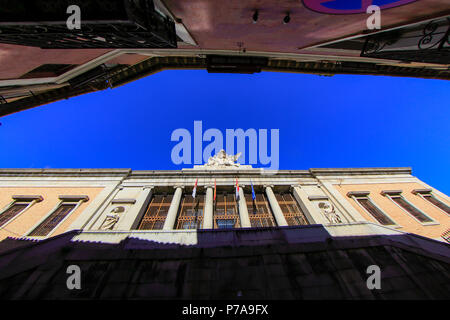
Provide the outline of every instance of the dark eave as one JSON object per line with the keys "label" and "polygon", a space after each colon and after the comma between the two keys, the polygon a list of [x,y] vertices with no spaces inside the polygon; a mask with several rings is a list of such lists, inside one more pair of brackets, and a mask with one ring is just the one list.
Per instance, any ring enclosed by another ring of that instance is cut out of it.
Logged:
{"label": "dark eave", "polygon": [[[8,103],[0,104],[0,117],[56,101],[87,93],[105,89],[109,87],[114,88],[163,70],[204,69],[208,68],[207,57],[167,56],[165,57],[153,57],[130,67],[121,67],[113,72],[109,71],[107,76],[96,78],[90,82],[68,86],[51,90]],[[276,72],[287,72],[313,74],[330,76],[336,74],[351,74],[408,77],[412,77],[432,79],[450,80],[450,70],[441,70],[403,66],[395,66],[364,62],[330,61],[302,62],[284,59],[268,59],[266,64],[261,66],[261,71]]]}

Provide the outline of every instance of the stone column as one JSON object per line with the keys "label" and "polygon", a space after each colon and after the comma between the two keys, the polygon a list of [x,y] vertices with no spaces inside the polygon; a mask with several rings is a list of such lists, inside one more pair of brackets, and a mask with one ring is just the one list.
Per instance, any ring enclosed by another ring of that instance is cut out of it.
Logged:
{"label": "stone column", "polygon": [[242,228],[250,228],[251,224],[249,218],[247,206],[245,196],[243,190],[244,186],[240,186],[239,189],[239,200],[238,204],[239,206],[240,224]]}
{"label": "stone column", "polygon": [[267,195],[270,205],[271,208],[278,226],[288,226],[288,224],[280,207],[276,198],[274,194],[271,186],[265,186],[266,195]]}
{"label": "stone column", "polygon": [[183,186],[176,186],[175,192],[169,208],[168,213],[166,217],[165,222],[163,226],[163,230],[173,230],[176,220],[179,207],[182,195]]}
{"label": "stone column", "polygon": [[304,190],[298,185],[291,186],[293,195],[300,207],[303,212],[310,223],[311,224],[328,224],[329,222],[323,215],[311,202],[308,198],[308,196]]}
{"label": "stone column", "polygon": [[204,206],[203,228],[204,229],[212,229],[213,227],[213,186],[206,186],[206,194]]}

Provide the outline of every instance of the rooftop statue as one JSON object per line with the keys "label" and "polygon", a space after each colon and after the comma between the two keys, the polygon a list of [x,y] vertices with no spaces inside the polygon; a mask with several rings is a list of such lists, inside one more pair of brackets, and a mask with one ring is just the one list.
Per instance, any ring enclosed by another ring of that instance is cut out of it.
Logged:
{"label": "rooftop statue", "polygon": [[215,155],[209,158],[207,163],[206,166],[210,167],[227,166],[238,167],[241,165],[240,164],[236,162],[241,155],[241,153],[239,153],[235,155],[229,155],[222,149]]}

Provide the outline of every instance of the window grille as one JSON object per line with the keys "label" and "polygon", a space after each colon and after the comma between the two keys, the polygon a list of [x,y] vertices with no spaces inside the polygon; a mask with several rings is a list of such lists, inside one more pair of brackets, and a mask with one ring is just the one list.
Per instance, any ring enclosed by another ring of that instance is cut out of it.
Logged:
{"label": "window grille", "polygon": [[298,205],[296,201],[290,193],[275,193],[275,196],[282,211],[289,226],[298,225],[308,225],[309,223],[306,217]]}
{"label": "window grille", "polygon": [[422,196],[423,198],[431,203],[442,210],[448,214],[450,214],[450,207],[435,197],[434,195],[430,194],[422,194]]}
{"label": "window grille", "polygon": [[355,198],[356,201],[371,215],[381,224],[384,225],[394,225],[396,224],[371,202],[369,198],[365,197],[366,198]]}
{"label": "window grille", "polygon": [[224,229],[225,228],[236,228],[240,226],[239,214],[236,201],[234,194],[225,194],[221,195],[217,195],[216,200],[214,211],[214,228]]}
{"label": "window grille", "polygon": [[183,198],[181,203],[178,217],[176,227],[176,229],[201,229],[203,225],[204,205],[204,195],[197,194],[195,199],[189,194],[183,196]]}
{"label": "window grille", "polygon": [[253,200],[251,194],[247,194],[245,195],[250,222],[252,227],[267,227],[276,226],[271,209],[265,194],[261,193],[255,193],[255,200]]}
{"label": "window grille", "polygon": [[47,236],[66,216],[77,206],[78,202],[68,203],[63,201],[58,207],[55,211],[51,214],[31,232],[28,236]]}
{"label": "window grille", "polygon": [[429,217],[425,215],[402,197],[400,196],[390,196],[390,198],[409,213],[418,220],[422,223],[432,222],[433,220],[429,218]]}
{"label": "window grille", "polygon": [[159,194],[153,195],[150,203],[137,229],[140,230],[158,230],[162,229],[170,206],[173,196],[174,195],[166,195]]}
{"label": "window grille", "polygon": [[20,213],[26,208],[28,207],[29,203],[25,203],[21,202],[22,203],[15,202],[3,212],[0,215],[0,227],[2,226],[12,219]]}

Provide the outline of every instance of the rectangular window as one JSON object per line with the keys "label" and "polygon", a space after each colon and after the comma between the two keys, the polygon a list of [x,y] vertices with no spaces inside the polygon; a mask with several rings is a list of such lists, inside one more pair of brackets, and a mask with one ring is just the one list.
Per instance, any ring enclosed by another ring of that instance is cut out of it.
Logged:
{"label": "rectangular window", "polygon": [[183,197],[180,207],[180,209],[177,221],[176,229],[201,229],[203,224],[204,204],[204,195],[197,194],[195,200],[190,193]]}
{"label": "rectangular window", "polygon": [[15,202],[3,212],[0,215],[0,227],[2,226],[15,217],[19,214],[26,208],[27,208],[30,203],[31,202]]}
{"label": "rectangular window", "polygon": [[12,198],[14,200],[11,205],[5,209],[0,215],[0,227],[6,224],[19,215],[27,208],[34,203],[43,201],[43,197],[39,195],[13,195]]}
{"label": "rectangular window", "polygon": [[156,194],[152,196],[150,204],[149,204],[145,213],[137,229],[140,230],[162,230],[170,205],[173,197],[173,195]]}
{"label": "rectangular window", "polygon": [[384,225],[395,225],[395,223],[377,207],[373,204],[369,198],[365,197],[361,198],[355,198],[357,197],[353,198],[372,216],[381,224]]}
{"label": "rectangular window", "polygon": [[255,200],[253,200],[251,194],[246,194],[245,197],[249,215],[250,222],[252,227],[269,227],[277,225],[274,220],[272,212],[270,206],[266,197],[264,193],[255,193]]}
{"label": "rectangular window", "polygon": [[229,229],[234,228],[235,224],[235,219],[218,219],[217,221],[217,225],[218,229]]}
{"label": "rectangular window", "polygon": [[73,203],[66,202],[62,202],[55,211],[46,218],[28,235],[31,236],[47,236],[66,216],[77,206],[78,202],[71,202]]}
{"label": "rectangular window", "polygon": [[445,231],[441,236],[446,242],[450,243],[450,229],[449,229]]}
{"label": "rectangular window", "polygon": [[300,225],[308,225],[309,223],[306,217],[298,205],[296,201],[293,196],[289,193],[275,193],[276,198],[281,209],[289,226]]}
{"label": "rectangular window", "polygon": [[238,228],[240,225],[239,215],[236,201],[234,193],[228,194],[217,195],[215,204],[214,209],[214,228],[220,228],[218,229],[229,228]]}
{"label": "rectangular window", "polygon": [[423,194],[421,195],[422,197],[423,198],[431,203],[448,214],[450,214],[450,207],[438,199],[433,195],[431,193],[429,194]]}
{"label": "rectangular window", "polygon": [[399,195],[395,195],[397,196],[389,196],[392,200],[405,210],[415,218],[422,223],[434,222],[433,221],[433,220],[424,214],[407,201],[401,196]]}

